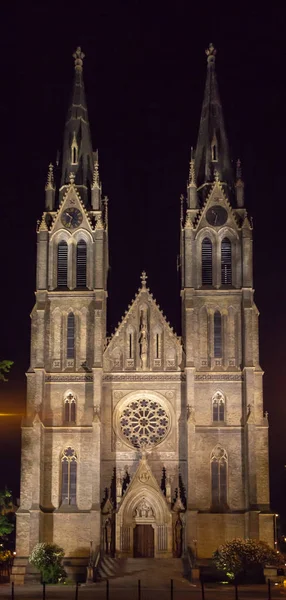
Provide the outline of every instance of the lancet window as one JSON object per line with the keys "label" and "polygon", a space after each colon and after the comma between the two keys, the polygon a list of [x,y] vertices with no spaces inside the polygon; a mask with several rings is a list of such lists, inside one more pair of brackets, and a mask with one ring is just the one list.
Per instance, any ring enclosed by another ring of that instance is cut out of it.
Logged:
{"label": "lancet window", "polygon": [[69,447],[63,451],[61,460],[62,474],[62,478],[61,499],[63,504],[76,505],[76,496],[77,474],[77,456],[73,448]]}
{"label": "lancet window", "polygon": [[220,312],[217,310],[214,314],[214,357],[217,358],[222,358],[222,317]]}
{"label": "lancet window", "polygon": [[87,246],[85,240],[81,239],[77,244],[76,253],[76,287],[86,287],[87,283]]}
{"label": "lancet window", "polygon": [[70,359],[74,359],[75,355],[75,317],[73,313],[72,312],[68,314],[67,325],[67,358]]}
{"label": "lancet window", "polygon": [[59,242],[57,249],[57,287],[67,287],[68,264],[68,246],[66,241],[63,240]]}
{"label": "lancet window", "polygon": [[202,285],[212,285],[212,243],[210,239],[209,238],[205,238],[202,243]]}
{"label": "lancet window", "polygon": [[220,392],[216,392],[212,399],[212,416],[213,422],[223,422],[225,419],[225,399],[222,393]]}
{"label": "lancet window", "polygon": [[226,451],[220,446],[216,446],[213,450],[211,456],[211,488],[212,504],[212,508],[222,510],[227,508],[227,466],[228,462],[227,455]]}
{"label": "lancet window", "polygon": [[228,238],[223,238],[221,245],[221,285],[232,285],[232,260],[231,243]]}
{"label": "lancet window", "polygon": [[75,423],[76,421],[76,400],[73,394],[69,393],[65,398],[64,403],[64,418],[65,422],[70,423]]}

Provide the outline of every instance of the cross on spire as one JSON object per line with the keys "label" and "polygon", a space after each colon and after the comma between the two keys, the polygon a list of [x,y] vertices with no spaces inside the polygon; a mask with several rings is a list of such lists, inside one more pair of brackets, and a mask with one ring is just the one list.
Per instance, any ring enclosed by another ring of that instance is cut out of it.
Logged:
{"label": "cross on spire", "polygon": [[75,68],[78,69],[82,70],[84,56],[86,55],[81,51],[81,47],[79,45],[76,50],[73,54],[73,58],[75,59]]}
{"label": "cross on spire", "polygon": [[146,288],[146,286],[147,278],[148,278],[146,273],[147,272],[143,271],[140,278],[141,279],[142,287],[142,288]]}

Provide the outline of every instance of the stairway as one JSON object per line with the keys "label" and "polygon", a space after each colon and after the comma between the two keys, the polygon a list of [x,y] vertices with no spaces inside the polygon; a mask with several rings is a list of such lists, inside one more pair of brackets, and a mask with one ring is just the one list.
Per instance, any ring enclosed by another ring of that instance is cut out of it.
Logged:
{"label": "stairway", "polygon": [[130,558],[124,559],[112,558],[108,556],[103,556],[100,561],[97,571],[97,580],[100,580],[113,578],[120,579],[126,583],[137,582],[140,578],[142,585],[157,584],[163,582],[169,582],[170,579],[177,580],[182,580],[184,576],[184,568],[182,560],[177,558],[162,558],[158,559],[150,558]]}

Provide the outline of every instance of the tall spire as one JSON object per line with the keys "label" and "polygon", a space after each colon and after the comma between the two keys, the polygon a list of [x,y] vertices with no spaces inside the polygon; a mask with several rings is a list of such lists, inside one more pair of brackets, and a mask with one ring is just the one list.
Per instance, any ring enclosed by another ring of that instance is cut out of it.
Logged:
{"label": "tall spire", "polygon": [[81,188],[81,195],[84,202],[87,203],[87,189],[92,186],[93,176],[93,155],[90,132],[83,78],[83,60],[85,55],[79,46],[73,55],[75,62],[75,74],[71,102],[68,110],[64,134],[62,172],[61,185],[67,185],[69,182],[70,173],[74,173],[75,184]]}
{"label": "tall spire", "polygon": [[222,108],[220,100],[215,68],[215,62],[216,50],[211,43],[206,51],[207,59],[207,75],[201,116],[195,158],[195,170],[198,189],[204,184],[213,182],[215,178],[214,176],[216,171],[220,181],[226,185],[231,186],[233,182],[232,170],[230,160],[228,142],[226,134]]}

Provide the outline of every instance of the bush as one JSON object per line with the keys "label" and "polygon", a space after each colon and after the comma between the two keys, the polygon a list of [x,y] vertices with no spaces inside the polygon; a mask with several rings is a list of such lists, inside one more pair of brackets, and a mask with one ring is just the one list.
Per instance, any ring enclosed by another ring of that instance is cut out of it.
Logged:
{"label": "bush", "polygon": [[222,545],[214,552],[213,557],[214,562],[217,568],[225,573],[229,580],[243,581],[248,580],[253,582],[259,578],[266,564],[275,566],[284,565],[284,560],[282,555],[270,547],[267,543],[250,539],[245,540],[237,538]]}
{"label": "bush", "polygon": [[38,543],[33,549],[28,561],[40,571],[43,583],[58,583],[59,579],[65,578],[66,574],[62,566],[61,561],[64,555],[64,549],[55,544],[42,543]]}

